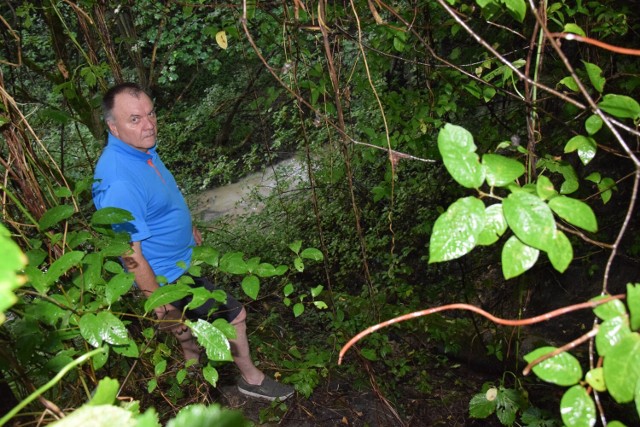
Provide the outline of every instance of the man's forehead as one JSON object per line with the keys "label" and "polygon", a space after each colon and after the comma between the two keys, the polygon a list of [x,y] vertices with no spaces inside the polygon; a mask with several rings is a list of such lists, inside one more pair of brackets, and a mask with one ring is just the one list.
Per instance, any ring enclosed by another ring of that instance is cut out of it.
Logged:
{"label": "man's forehead", "polygon": [[131,93],[123,92],[125,93],[118,94],[115,98],[114,103],[119,107],[128,111],[124,112],[134,114],[133,111],[136,111],[142,108],[146,109],[146,107],[153,109],[153,103],[151,99],[143,92],[135,93]]}

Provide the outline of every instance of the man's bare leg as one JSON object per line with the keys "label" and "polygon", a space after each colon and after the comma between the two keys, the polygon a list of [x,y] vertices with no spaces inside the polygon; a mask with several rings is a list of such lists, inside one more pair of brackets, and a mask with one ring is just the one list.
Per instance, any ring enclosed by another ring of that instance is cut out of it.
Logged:
{"label": "man's bare leg", "polygon": [[229,340],[231,347],[231,352],[235,363],[244,379],[248,384],[261,385],[266,375],[255,366],[251,358],[249,345],[246,330],[246,311],[244,307],[240,313],[231,323],[235,327],[236,333],[236,339]]}

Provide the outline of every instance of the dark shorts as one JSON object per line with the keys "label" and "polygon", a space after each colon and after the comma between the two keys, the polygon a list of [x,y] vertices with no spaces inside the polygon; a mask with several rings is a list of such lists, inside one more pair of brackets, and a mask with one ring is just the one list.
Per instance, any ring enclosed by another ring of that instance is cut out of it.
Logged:
{"label": "dark shorts", "polygon": [[[227,292],[225,291],[227,296],[226,303],[221,303],[214,299],[209,300],[199,307],[192,309],[187,309],[185,313],[187,317],[191,320],[203,319],[211,321],[220,318],[225,318],[230,324],[240,314],[243,308],[242,304]],[[204,277],[200,277],[190,276],[194,279],[194,284],[189,284],[192,288],[203,287],[210,291],[218,290],[211,281]],[[187,304],[192,301],[192,296],[190,295],[182,299],[171,303],[177,308],[182,311]]]}

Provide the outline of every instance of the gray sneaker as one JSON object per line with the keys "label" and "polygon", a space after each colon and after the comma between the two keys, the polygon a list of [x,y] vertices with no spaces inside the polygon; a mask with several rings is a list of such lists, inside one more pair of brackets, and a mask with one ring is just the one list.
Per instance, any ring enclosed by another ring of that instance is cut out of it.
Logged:
{"label": "gray sneaker", "polygon": [[241,376],[238,380],[237,386],[240,393],[256,398],[272,401],[278,399],[283,402],[294,394],[295,389],[291,386],[280,383],[266,376],[265,377],[261,385],[254,385],[248,384]]}

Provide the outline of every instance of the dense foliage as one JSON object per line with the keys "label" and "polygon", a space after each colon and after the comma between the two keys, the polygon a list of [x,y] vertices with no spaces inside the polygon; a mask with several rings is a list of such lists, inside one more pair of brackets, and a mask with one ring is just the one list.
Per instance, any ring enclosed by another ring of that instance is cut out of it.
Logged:
{"label": "dense foliage", "polygon": [[[130,291],[133,280],[117,260],[127,247],[127,238],[113,233],[109,225],[126,219],[127,212],[93,210],[89,191],[93,168],[106,135],[98,107],[101,93],[114,82],[133,79],[150,89],[160,117],[160,154],[195,205],[198,193],[289,157],[296,157],[303,172],[277,170],[274,192],[254,194],[261,211],[251,216],[198,221],[207,242],[197,253],[191,274],[211,274],[222,287],[241,289],[259,324],[251,340],[256,358],[278,362],[284,378],[307,398],[334,374],[361,389],[373,386],[397,424],[410,423],[416,409],[403,398],[408,391],[429,397],[435,380],[426,367],[447,371],[460,360],[499,367],[494,379],[467,395],[469,418],[488,418],[505,425],[634,425],[640,411],[640,345],[639,242],[636,200],[640,178],[640,104],[639,11],[624,1],[430,0],[389,4],[379,1],[333,2],[147,3],[86,0],[82,2],[28,2],[0,5],[0,97],[2,227],[0,231],[0,309],[7,315],[0,327],[0,393],[8,398],[0,423],[32,419],[35,412],[53,420],[82,407],[58,423],[70,425],[101,410],[129,425],[192,425],[196,422],[244,423],[237,413],[192,404],[210,402],[198,389],[203,380],[215,386],[229,354],[227,340],[234,333],[225,322],[189,322],[210,361],[194,376],[192,367],[183,365],[171,339],[157,332],[152,308],[192,292],[185,284],[167,286],[147,301]],[[337,367],[338,352],[354,335],[376,323],[422,309],[459,302],[513,321],[457,313],[426,311],[397,327],[366,336]],[[575,314],[571,305],[585,302],[583,316],[575,315],[556,332],[528,317],[564,307],[563,311],[546,317],[547,325],[560,325],[557,315]],[[288,411],[287,405],[273,405],[261,415],[261,421],[278,421]],[[542,381],[557,385],[560,394],[551,398]],[[538,378],[521,375],[524,363]],[[113,405],[125,395],[133,402]],[[465,379],[447,379],[458,386]]]}

